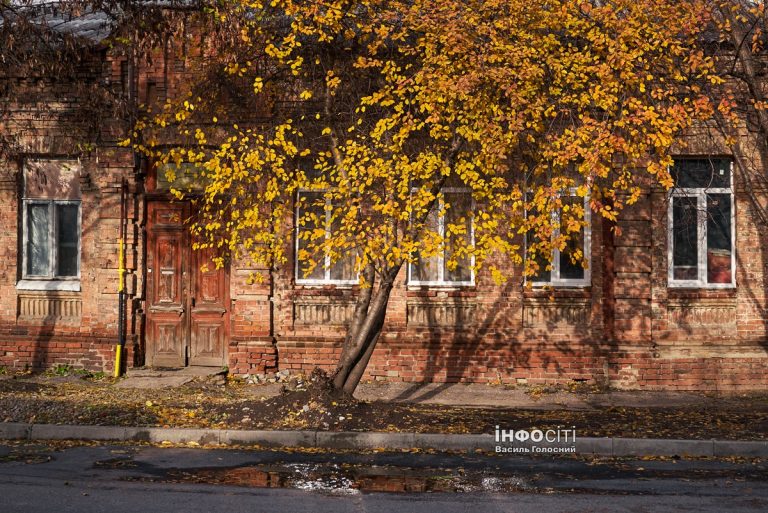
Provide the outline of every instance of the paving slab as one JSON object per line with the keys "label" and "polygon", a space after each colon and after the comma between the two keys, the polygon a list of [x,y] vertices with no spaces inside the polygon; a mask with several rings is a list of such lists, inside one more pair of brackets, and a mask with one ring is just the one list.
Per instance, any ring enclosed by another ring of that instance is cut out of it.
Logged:
{"label": "paving slab", "polygon": [[362,383],[354,395],[359,399],[370,401],[378,400],[392,402],[416,403],[495,408],[555,409],[586,410],[610,407],[682,407],[716,405],[720,399],[693,392],[635,391],[615,391],[582,393],[565,391],[557,391],[549,393],[535,393],[533,389],[507,387],[482,384],[429,383]]}
{"label": "paving slab", "polygon": [[124,377],[114,385],[118,388],[151,389],[179,387],[199,378],[207,378],[220,377],[223,385],[224,379],[224,371],[216,367],[186,367],[175,369],[130,369]]}
{"label": "paving slab", "polygon": [[178,387],[193,381],[195,377],[189,376],[159,376],[155,377],[148,376],[144,377],[129,377],[120,381],[114,385],[116,388],[131,389],[148,389],[169,388]]}

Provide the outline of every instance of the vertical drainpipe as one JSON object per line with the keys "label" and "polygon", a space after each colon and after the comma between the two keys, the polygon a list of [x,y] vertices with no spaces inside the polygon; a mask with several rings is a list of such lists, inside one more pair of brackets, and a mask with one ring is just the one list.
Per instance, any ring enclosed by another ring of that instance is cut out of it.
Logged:
{"label": "vertical drainpipe", "polygon": [[116,349],[114,376],[118,377],[121,375],[123,362],[122,359],[125,347],[125,225],[126,211],[125,207],[127,183],[125,179],[121,180],[120,195],[120,214],[119,237],[119,261],[118,270],[119,276],[118,299],[118,343]]}
{"label": "vertical drainpipe", "polygon": [[[123,363],[123,357],[125,350],[126,301],[125,284],[125,275],[126,245],[125,241],[126,225],[126,205],[128,184],[126,179],[122,177],[120,188],[119,253],[118,271],[119,275],[118,296],[118,341],[115,351],[114,377],[119,377],[122,373]],[[129,131],[134,129],[138,115],[138,107],[137,98],[138,89],[135,56],[132,46],[128,56],[127,98],[129,110]],[[142,160],[140,155],[134,149],[133,154],[133,161],[134,173],[140,172]]]}

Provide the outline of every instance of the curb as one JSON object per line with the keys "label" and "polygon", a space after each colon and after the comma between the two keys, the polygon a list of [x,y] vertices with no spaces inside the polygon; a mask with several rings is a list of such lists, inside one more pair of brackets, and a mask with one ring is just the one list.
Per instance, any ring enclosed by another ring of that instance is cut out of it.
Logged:
{"label": "curb", "polygon": [[521,442],[515,442],[514,451],[498,451],[492,434],[441,434],[362,432],[238,430],[69,425],[10,423],[0,423],[0,439],[33,440],[80,440],[187,443],[233,445],[258,445],[264,447],[295,447],[362,450],[380,448],[397,450],[411,448],[471,452],[479,450],[525,456],[532,454],[563,453],[620,457],[629,456],[755,457],[768,458],[768,441],[691,440],[577,437],[574,450],[568,450],[568,444]]}

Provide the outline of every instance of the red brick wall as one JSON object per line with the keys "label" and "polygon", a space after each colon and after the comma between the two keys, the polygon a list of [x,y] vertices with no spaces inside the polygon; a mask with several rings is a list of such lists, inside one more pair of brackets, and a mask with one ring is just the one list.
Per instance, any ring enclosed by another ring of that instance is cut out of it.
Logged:
{"label": "red brick wall", "polygon": [[[758,248],[768,247],[766,236],[757,228],[746,197],[737,193],[737,288],[732,290],[684,290],[667,288],[666,217],[666,193],[650,192],[626,210],[618,225],[622,234],[611,237],[614,249],[603,250],[603,231],[599,221],[593,226],[592,285],[586,288],[539,291],[524,288],[518,275],[501,288],[481,272],[474,287],[448,289],[409,287],[400,276],[389,305],[387,325],[363,379],[415,382],[423,381],[545,384],[584,380],[620,388],[668,390],[768,390],[768,362],[762,261],[768,262]],[[300,318],[306,305],[349,303],[355,298],[353,289],[294,286],[290,271],[283,271],[276,276],[276,341],[279,368],[306,373],[316,366],[332,371],[339,355],[344,330],[330,309],[324,312],[331,323],[311,323]],[[433,308],[435,322],[427,322],[417,308]],[[455,311],[467,308],[458,323]]]}
{"label": "red brick wall", "polygon": [[[143,215],[140,184],[135,179],[132,151],[116,146],[125,133],[125,120],[109,119],[106,112],[94,140],[85,139],[76,111],[85,101],[62,81],[54,82],[30,81],[30,94],[15,99],[11,106],[13,110],[5,126],[16,134],[16,154],[0,162],[0,365],[16,368],[30,367],[40,368],[58,364],[65,364],[96,370],[111,370],[114,362],[114,349],[118,336],[118,247],[121,180],[128,179],[126,286],[128,294],[127,355],[130,364],[139,348],[140,323],[132,301],[142,290],[141,273],[136,272],[141,266],[140,227]],[[17,284],[21,277],[20,207],[24,163],[26,159],[47,160],[80,160],[81,220],[80,291],[66,293],[19,290]],[[91,69],[95,76],[83,77],[89,79],[108,78],[112,84],[120,84],[119,62],[97,61]],[[59,308],[66,309],[66,314],[56,314]],[[89,147],[96,139],[100,145]]]}
{"label": "red brick wall", "polygon": [[[392,293],[384,333],[368,367],[365,380],[554,384],[582,380],[624,388],[701,390],[768,390],[768,273],[768,233],[760,224],[744,189],[736,189],[737,289],[724,291],[671,289],[667,288],[666,193],[652,190],[624,212],[618,225],[622,234],[609,237],[598,220],[592,228],[591,287],[544,291],[526,289],[517,270],[507,284],[499,287],[482,271],[472,287],[444,288],[408,287],[402,272]],[[18,159],[0,163],[0,365],[19,368],[65,364],[110,372],[117,338],[118,186],[123,177],[130,181],[128,236],[128,363],[143,365],[144,201],[143,181],[134,174],[132,152],[115,146],[123,128],[119,120],[106,120],[97,149],[82,154],[63,113],[77,104],[77,98],[56,102],[62,91],[52,91],[50,100],[19,106],[16,124],[22,149]],[[344,333],[344,324],[356,294],[355,288],[295,286],[292,261],[275,270],[251,268],[237,261],[230,271],[230,340],[226,357],[231,373],[240,374],[286,370],[309,373],[315,366],[333,370]],[[22,315],[22,303],[34,296],[56,300],[55,294],[18,291],[19,179],[24,156],[40,158],[81,156],[83,165],[81,292],[58,296],[81,305],[75,318],[32,318]],[[177,93],[185,68],[159,58],[139,73],[139,102],[161,101]],[[114,83],[120,83],[120,60],[106,60],[102,72]],[[712,150],[709,138],[707,145],[687,149],[700,155]],[[253,273],[260,273],[267,279],[253,282]]]}

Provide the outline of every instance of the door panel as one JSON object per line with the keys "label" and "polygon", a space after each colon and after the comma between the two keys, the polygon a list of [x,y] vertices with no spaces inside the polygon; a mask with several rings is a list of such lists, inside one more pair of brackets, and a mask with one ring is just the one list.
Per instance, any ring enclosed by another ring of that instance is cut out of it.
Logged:
{"label": "door panel", "polygon": [[213,251],[209,248],[193,251],[192,281],[194,289],[191,304],[191,342],[190,365],[219,366],[224,365],[226,348],[228,341],[228,283],[226,269],[217,269],[212,261]]}
{"label": "door panel", "polygon": [[148,208],[149,219],[153,221],[148,232],[147,279],[148,306],[147,313],[148,334],[147,345],[147,365],[176,367],[185,365],[188,325],[185,306],[184,289],[185,243],[186,236],[181,222],[184,206],[175,204],[173,209],[168,205],[149,203]]}

